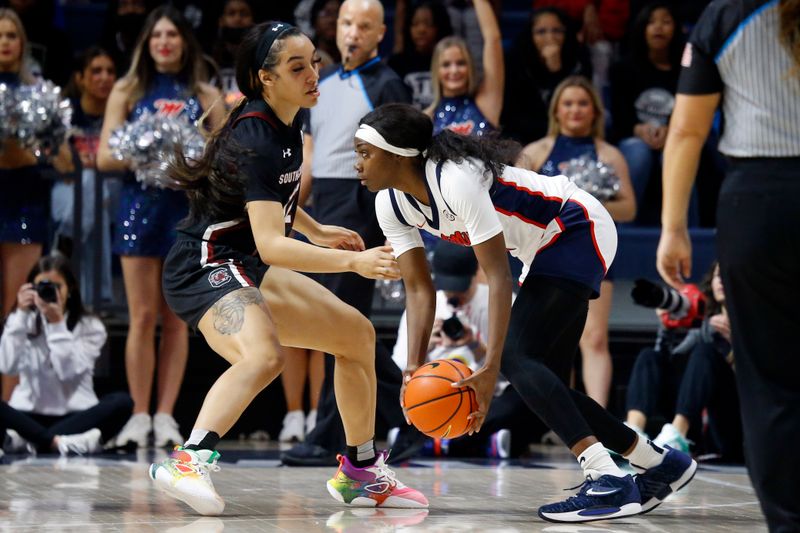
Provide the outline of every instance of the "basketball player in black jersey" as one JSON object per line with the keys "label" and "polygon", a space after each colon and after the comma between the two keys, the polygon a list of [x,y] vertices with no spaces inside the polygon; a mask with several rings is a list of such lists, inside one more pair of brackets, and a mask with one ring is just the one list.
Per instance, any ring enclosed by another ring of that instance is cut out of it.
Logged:
{"label": "basketball player in black jersey", "polygon": [[[385,466],[386,453],[377,453],[373,442],[376,393],[374,361],[375,332],[369,320],[311,279],[296,272],[354,272],[373,279],[397,279],[400,272],[388,246],[366,250],[359,235],[344,228],[320,225],[297,206],[302,162],[302,109],[315,106],[318,96],[318,56],[310,39],[286,23],[272,22],[257,26],[242,40],[237,59],[237,82],[245,97],[232,111],[224,126],[209,139],[204,155],[197,162],[180,158],[167,172],[189,196],[191,210],[164,265],[163,287],[166,300],[175,313],[201,332],[210,346],[231,364],[209,390],[189,439],[166,460],[150,466],[150,476],[158,487],[205,515],[219,515],[225,506],[212,484],[208,472],[218,470],[216,445],[255,396],[282,371],[284,345],[319,350],[336,356],[335,387],[337,400],[345,428],[348,452],[340,458],[340,470],[326,485],[333,498],[350,506],[427,507],[425,495],[401,484]],[[315,244],[304,243],[287,237],[293,226]]]}

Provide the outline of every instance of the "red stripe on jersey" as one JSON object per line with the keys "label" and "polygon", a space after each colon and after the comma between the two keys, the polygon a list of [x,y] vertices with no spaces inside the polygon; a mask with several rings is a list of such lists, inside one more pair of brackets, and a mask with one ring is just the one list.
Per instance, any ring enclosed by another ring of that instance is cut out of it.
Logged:
{"label": "red stripe on jersey", "polygon": [[582,210],[585,218],[589,221],[590,227],[590,233],[595,251],[600,261],[605,273],[607,272],[607,267],[603,256],[599,249],[596,238],[594,225],[594,221],[591,219],[585,206],[576,200],[572,199],[569,199],[568,202],[572,202],[579,206]]}
{"label": "red stripe on jersey", "polygon": [[514,182],[504,180],[500,177],[496,177],[497,181],[503,185],[511,187],[519,191],[524,192],[530,195],[534,196],[538,196],[545,200],[550,201],[555,201],[563,204],[563,198],[552,196],[545,196],[544,193],[526,188],[519,185]]}
{"label": "red stripe on jersey", "polygon": [[510,217],[514,217],[518,218],[526,223],[533,225],[541,229],[544,229],[548,226],[527,218],[520,214],[515,212],[508,211],[495,205],[494,207],[496,211],[500,213]]}

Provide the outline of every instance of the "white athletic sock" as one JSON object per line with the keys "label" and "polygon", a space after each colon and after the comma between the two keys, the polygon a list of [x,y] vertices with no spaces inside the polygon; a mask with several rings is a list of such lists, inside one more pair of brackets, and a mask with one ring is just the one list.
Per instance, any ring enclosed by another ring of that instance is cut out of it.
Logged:
{"label": "white athletic sock", "polygon": [[639,436],[630,454],[624,456],[634,468],[643,471],[654,467],[660,464],[663,460],[665,453],[664,449],[654,444],[651,441]]}
{"label": "white athletic sock", "polygon": [[603,475],[611,475],[617,477],[624,477],[626,474],[620,470],[611,458],[608,452],[602,444],[598,442],[585,449],[578,457],[578,461],[583,470],[585,476],[590,478],[596,480]]}

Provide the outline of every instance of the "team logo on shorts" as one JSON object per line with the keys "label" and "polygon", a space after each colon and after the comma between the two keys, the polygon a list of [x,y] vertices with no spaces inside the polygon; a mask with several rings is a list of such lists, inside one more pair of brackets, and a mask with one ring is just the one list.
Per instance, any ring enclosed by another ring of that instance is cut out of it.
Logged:
{"label": "team logo on shorts", "polygon": [[208,279],[211,286],[215,288],[219,287],[229,282],[232,278],[227,268],[217,268],[209,274]]}

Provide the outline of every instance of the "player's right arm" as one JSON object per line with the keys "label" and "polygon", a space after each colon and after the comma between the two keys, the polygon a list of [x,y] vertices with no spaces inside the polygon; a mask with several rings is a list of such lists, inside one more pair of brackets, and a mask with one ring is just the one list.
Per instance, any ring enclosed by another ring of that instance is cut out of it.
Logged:
{"label": "player's right arm", "polygon": [[429,344],[434,320],[436,296],[430,273],[424,247],[415,247],[398,256],[397,260],[405,287],[406,299],[407,337],[408,357],[406,367],[406,372],[411,373],[426,362]]}
{"label": "player's right arm", "polygon": [[128,169],[128,162],[115,159],[112,155],[108,143],[111,133],[125,122],[126,117],[128,113],[128,103],[129,95],[128,84],[124,79],[116,82],[111,92],[107,103],[100,137],[96,164],[98,170],[107,172],[110,171],[120,171]]}
{"label": "player's right arm", "polygon": [[335,273],[352,271],[371,279],[398,279],[400,275],[399,270],[389,247],[377,247],[361,252],[323,248],[299,241],[285,236],[284,211],[280,202],[269,200],[249,201],[246,206],[252,230],[259,255],[263,263],[297,271],[313,273]]}

